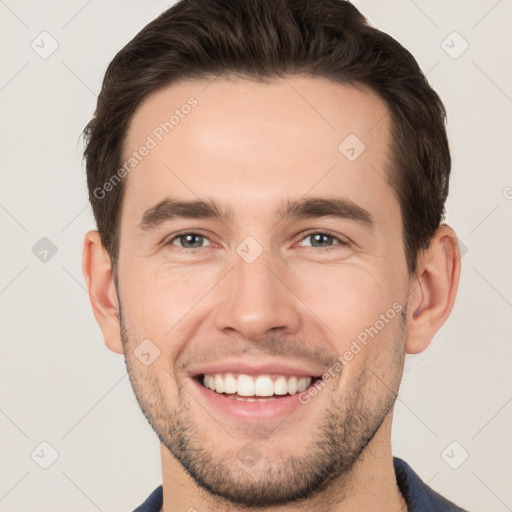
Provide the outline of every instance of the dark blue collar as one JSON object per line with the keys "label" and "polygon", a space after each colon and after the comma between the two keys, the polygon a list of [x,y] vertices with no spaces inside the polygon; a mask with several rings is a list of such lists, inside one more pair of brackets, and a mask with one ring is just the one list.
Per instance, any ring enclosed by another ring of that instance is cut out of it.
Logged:
{"label": "dark blue collar", "polygon": [[[408,512],[466,512],[464,509],[460,508],[437,493],[425,484],[406,462],[394,456],[393,461],[396,476],[397,484],[407,504]],[[161,484],[151,494],[144,503],[132,512],[159,512],[163,501],[163,489]]]}

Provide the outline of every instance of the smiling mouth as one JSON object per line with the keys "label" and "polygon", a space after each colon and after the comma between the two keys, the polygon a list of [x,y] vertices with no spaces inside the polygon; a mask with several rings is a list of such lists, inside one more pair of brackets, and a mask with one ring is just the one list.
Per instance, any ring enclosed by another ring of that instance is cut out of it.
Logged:
{"label": "smiling mouth", "polygon": [[202,386],[222,396],[235,400],[247,402],[256,402],[277,400],[288,397],[306,390],[312,386],[320,377],[309,376],[311,377],[287,375],[266,374],[255,376],[245,374],[223,373],[218,373],[214,374],[199,374],[194,377]]}

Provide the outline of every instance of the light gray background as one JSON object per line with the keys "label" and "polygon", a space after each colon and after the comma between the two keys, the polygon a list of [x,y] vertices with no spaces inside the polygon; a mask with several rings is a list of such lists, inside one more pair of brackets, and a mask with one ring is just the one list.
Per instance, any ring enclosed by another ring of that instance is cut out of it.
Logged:
{"label": "light gray background", "polygon": [[[81,251],[84,232],[94,226],[88,202],[78,136],[93,113],[105,68],[118,50],[169,4],[163,1],[47,1],[0,0],[0,112],[1,118],[0,149],[1,167],[0,212],[2,231],[0,306],[2,325],[0,395],[0,511],[132,511],[161,481],[158,439],[138,408],[126,373],[123,357],[108,351],[93,317],[81,270]],[[512,509],[512,438],[511,333],[512,323],[512,183],[510,146],[512,142],[511,0],[450,1],[442,0],[362,0],[355,3],[377,27],[391,34],[413,53],[447,106],[453,166],[447,221],[455,228],[466,251],[463,257],[460,288],[453,314],[425,353],[409,357],[396,407],[393,436],[393,453],[405,459],[434,489],[472,511],[500,512]],[[59,251],[44,263],[31,250],[43,237],[48,237]],[[60,46],[45,60],[31,48],[32,41],[47,52],[52,42],[40,33],[47,30]],[[51,450],[41,442],[47,441],[59,455],[47,470],[38,464],[51,462]],[[452,58],[464,48],[464,39],[470,47],[457,58]]]}

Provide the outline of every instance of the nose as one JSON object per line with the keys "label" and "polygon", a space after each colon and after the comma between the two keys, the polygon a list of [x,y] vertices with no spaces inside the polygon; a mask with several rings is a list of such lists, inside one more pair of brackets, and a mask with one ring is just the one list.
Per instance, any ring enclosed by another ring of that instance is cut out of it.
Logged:
{"label": "nose", "polygon": [[238,331],[245,339],[256,340],[265,337],[273,329],[280,330],[281,334],[291,332],[297,332],[300,326],[300,301],[284,275],[276,270],[277,266],[268,261],[264,253],[252,263],[248,263],[241,258],[237,257],[232,270],[226,277],[223,287],[221,302],[216,311],[215,322],[216,328],[222,331]]}

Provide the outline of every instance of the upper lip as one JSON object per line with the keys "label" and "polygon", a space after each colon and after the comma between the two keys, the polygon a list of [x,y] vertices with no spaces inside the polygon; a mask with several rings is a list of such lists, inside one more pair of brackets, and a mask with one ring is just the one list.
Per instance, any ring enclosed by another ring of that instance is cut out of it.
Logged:
{"label": "upper lip", "polygon": [[288,375],[310,377],[320,377],[323,371],[321,368],[315,365],[293,364],[289,362],[268,361],[266,362],[248,362],[247,360],[233,359],[231,360],[225,360],[200,366],[189,371],[189,375],[193,377],[203,374],[211,375],[217,373],[235,373],[251,375],[260,375],[269,374]]}

